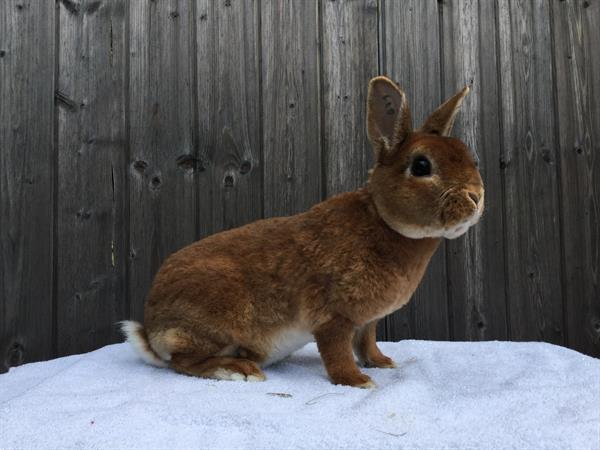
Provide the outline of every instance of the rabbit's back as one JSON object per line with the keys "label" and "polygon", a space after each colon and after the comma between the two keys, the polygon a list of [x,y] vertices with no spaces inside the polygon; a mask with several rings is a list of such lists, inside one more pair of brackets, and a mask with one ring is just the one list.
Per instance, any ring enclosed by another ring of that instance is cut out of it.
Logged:
{"label": "rabbit's back", "polygon": [[174,320],[182,318],[182,308],[186,310],[184,316],[195,322],[210,320],[230,325],[234,321],[254,321],[247,326],[263,326],[297,319],[308,301],[316,303],[341,279],[353,263],[359,243],[354,232],[359,224],[352,225],[345,216],[343,223],[338,222],[357,202],[356,193],[342,195],[318,205],[307,212],[293,216],[267,219],[213,235],[189,245],[170,256],[158,271],[146,304],[145,326],[151,329],[155,322],[165,322],[167,317],[173,316]]}

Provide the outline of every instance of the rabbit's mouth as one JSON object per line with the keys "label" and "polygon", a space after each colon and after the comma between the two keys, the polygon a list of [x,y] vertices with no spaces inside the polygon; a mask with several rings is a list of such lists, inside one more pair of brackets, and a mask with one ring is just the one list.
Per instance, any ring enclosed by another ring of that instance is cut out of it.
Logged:
{"label": "rabbit's mouth", "polygon": [[447,197],[441,216],[444,227],[443,237],[449,239],[454,239],[464,234],[472,226],[478,222],[483,212],[484,198],[483,189],[480,194],[475,194],[471,192],[458,192],[453,195]]}

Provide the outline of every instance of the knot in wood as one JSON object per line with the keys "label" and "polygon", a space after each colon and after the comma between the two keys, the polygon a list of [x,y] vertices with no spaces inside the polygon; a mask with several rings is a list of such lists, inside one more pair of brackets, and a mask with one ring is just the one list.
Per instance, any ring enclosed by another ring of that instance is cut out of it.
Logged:
{"label": "knot in wood", "polygon": [[74,15],[78,14],[80,10],[80,4],[72,0],[61,0],[61,2],[65,8],[68,12]]}
{"label": "knot in wood", "polygon": [[81,219],[82,220],[86,220],[90,218],[91,217],[91,213],[89,210],[85,210],[84,208],[79,209],[76,214],[77,218]]}
{"label": "knot in wood", "polygon": [[102,2],[100,1],[94,1],[89,4],[88,5],[86,9],[86,14],[90,15],[96,12],[99,8]]}
{"label": "knot in wood", "polygon": [[135,169],[138,171],[142,172],[148,167],[148,163],[146,161],[140,160],[138,160],[133,163],[134,170]]}
{"label": "knot in wood", "polygon": [[159,189],[162,183],[162,181],[160,177],[156,175],[157,176],[152,177],[151,184],[151,188],[155,190]]}
{"label": "knot in wood", "polygon": [[193,155],[187,154],[183,154],[178,157],[176,161],[178,166],[179,167],[184,170],[194,170],[196,166],[197,160]]}
{"label": "knot in wood", "polygon": [[224,177],[224,187],[227,188],[232,188],[234,185],[235,180],[233,175],[229,174]]}
{"label": "knot in wood", "polygon": [[240,173],[243,174],[250,172],[252,165],[250,161],[243,161],[240,166]]}
{"label": "knot in wood", "polygon": [[546,163],[551,164],[552,164],[551,152],[550,149],[546,148],[543,148],[541,152],[542,154],[542,158]]}

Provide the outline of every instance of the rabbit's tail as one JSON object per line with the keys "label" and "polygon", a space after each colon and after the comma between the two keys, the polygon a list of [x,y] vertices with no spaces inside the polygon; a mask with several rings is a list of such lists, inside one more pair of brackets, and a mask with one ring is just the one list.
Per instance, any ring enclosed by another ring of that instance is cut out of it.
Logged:
{"label": "rabbit's tail", "polygon": [[166,367],[167,363],[154,351],[150,345],[148,338],[143,326],[139,323],[135,321],[126,321],[119,322],[121,326],[121,332],[126,336],[126,341],[130,343],[144,361],[150,364],[161,367]]}

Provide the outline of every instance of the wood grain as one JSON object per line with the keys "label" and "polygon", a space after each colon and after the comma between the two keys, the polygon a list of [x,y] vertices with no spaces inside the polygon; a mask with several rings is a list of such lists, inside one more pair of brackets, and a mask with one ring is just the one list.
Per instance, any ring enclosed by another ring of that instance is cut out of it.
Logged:
{"label": "wood grain", "polygon": [[[413,0],[398,2],[386,0],[382,5],[381,30],[381,60],[382,74],[391,77],[407,94],[415,128],[419,127],[424,120],[441,104],[441,73],[439,39],[439,14],[436,0]],[[388,318],[388,339],[395,340],[409,338],[432,339],[449,339],[449,329],[445,243],[443,242],[432,259],[422,282],[408,305]]]}
{"label": "wood grain", "polygon": [[321,196],[321,157],[318,46],[318,13],[317,2],[310,1],[302,2],[290,0],[270,0],[262,2],[261,10],[262,98],[262,115],[264,175],[264,216],[288,215],[304,211],[319,201]]}
{"label": "wood grain", "polygon": [[600,42],[600,1],[568,1],[552,4],[554,53],[556,79],[555,83],[560,162],[561,197],[563,234],[562,239],[564,267],[564,302],[566,317],[568,346],[584,353],[600,357],[600,183],[597,178],[600,173],[600,57],[596,43]]}
{"label": "wood grain", "polygon": [[498,0],[500,86],[502,114],[502,161],[505,202],[505,225],[506,229],[505,248],[508,305],[509,311],[509,338],[516,340],[542,340],[560,344],[564,342],[562,302],[560,235],[557,168],[557,145],[555,131],[553,92],[552,50],[549,3],[543,2]]}
{"label": "wood grain", "polygon": [[54,17],[55,11],[53,2],[22,1],[10,0],[0,2],[0,373],[11,367],[25,362],[51,358],[54,353],[53,344],[53,234],[54,126]]}
{"label": "wood grain", "polygon": [[486,187],[486,211],[481,223],[464,237],[441,246],[411,304],[388,319],[379,330],[379,338],[545,340],[600,357],[600,185],[595,178],[600,169],[600,51],[600,0],[531,1],[523,0],[309,0],[112,0],[50,1],[0,0],[0,371],[17,364],[96,348],[119,339],[112,322],[128,316],[140,319],[154,273],[168,255],[196,239],[266,217],[296,213],[327,197],[362,186],[373,161],[365,130],[365,108],[368,79],[380,73],[393,77],[407,93],[416,127],[439,103],[467,83],[473,88],[457,119],[454,135],[465,140],[478,155]]}
{"label": "wood grain", "polygon": [[378,74],[377,45],[377,2],[373,0],[355,0],[347,2],[327,1],[321,2],[320,21],[321,44],[322,48],[321,57],[322,104],[323,168],[326,178],[324,186],[324,196],[329,197],[338,193],[353,190],[365,184],[368,170],[372,164],[372,151],[366,135],[366,99],[368,80]]}
{"label": "wood grain", "polygon": [[130,183],[130,251],[129,290],[132,318],[141,318],[145,299],[155,272],[169,254],[194,241],[197,236],[197,201],[196,164],[197,160],[195,110],[195,45],[194,38],[195,16],[194,3],[183,0],[139,1],[130,3],[129,94],[128,98],[130,161],[128,170]]}
{"label": "wood grain", "polygon": [[198,3],[196,18],[197,28],[197,76],[198,96],[199,164],[198,175],[199,191],[200,235],[204,236],[226,229],[234,228],[262,217],[263,201],[263,162],[261,144],[259,65],[259,4],[254,1],[234,0],[221,1],[203,0]]}
{"label": "wood grain", "polygon": [[484,216],[478,225],[470,229],[466,235],[455,240],[447,241],[448,287],[451,309],[451,338],[458,340],[476,340],[507,339],[504,245],[503,209],[503,197],[500,161],[499,93],[498,89],[495,10],[493,2],[480,2],[473,0],[458,0],[440,4],[442,21],[443,97],[448,98],[467,84],[472,89],[463,105],[455,123],[452,134],[465,142],[475,154],[484,182],[486,192]]}
{"label": "wood grain", "polygon": [[79,4],[79,9],[74,11],[60,4],[58,93],[72,105],[59,104],[57,134],[58,150],[57,259],[57,341],[59,355],[85,352],[116,341],[120,338],[114,323],[126,317],[126,228],[124,209],[126,197],[125,182],[126,147],[125,142],[125,2],[100,2],[84,1]]}

